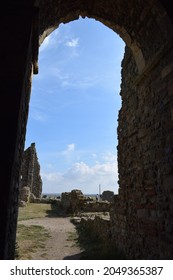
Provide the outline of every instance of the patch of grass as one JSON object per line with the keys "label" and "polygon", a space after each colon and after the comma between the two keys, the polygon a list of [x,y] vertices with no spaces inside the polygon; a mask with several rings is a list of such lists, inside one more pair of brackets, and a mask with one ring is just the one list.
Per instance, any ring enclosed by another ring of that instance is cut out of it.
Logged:
{"label": "patch of grass", "polygon": [[26,220],[30,219],[48,217],[64,217],[68,216],[63,210],[54,203],[49,204],[35,203],[30,203],[25,207],[19,207],[18,221]]}
{"label": "patch of grass", "polygon": [[[45,242],[50,236],[49,232],[43,227],[38,225],[26,226],[19,223],[18,224],[17,230],[16,245],[16,259],[31,259],[31,255],[39,250],[43,251],[43,254],[46,254],[45,249]],[[18,222],[31,219],[38,218],[50,217],[55,216],[55,212],[51,204],[30,203],[25,207],[20,207],[19,210],[18,218]]]}
{"label": "patch of grass", "polygon": [[19,208],[18,221],[26,220],[30,219],[46,217],[48,212],[52,210],[51,204],[44,204],[30,203],[25,207],[21,207]]}
{"label": "patch of grass", "polygon": [[43,251],[42,256],[46,255],[45,248],[45,241],[50,237],[49,233],[44,227],[36,225],[28,226],[23,225],[19,222],[26,220],[38,218],[51,217],[57,217],[61,216],[61,212],[56,205],[52,204],[51,204],[29,203],[26,207],[19,207],[18,222],[17,234],[16,253],[16,259],[31,259],[31,255],[39,250]]}
{"label": "patch of grass", "polygon": [[20,224],[18,224],[17,233],[17,242],[16,255],[16,259],[23,260],[27,260],[31,259],[31,253],[33,253],[37,252],[38,249],[43,249],[44,252],[45,250],[45,242],[50,236],[49,232],[43,227],[37,225],[27,226]]}

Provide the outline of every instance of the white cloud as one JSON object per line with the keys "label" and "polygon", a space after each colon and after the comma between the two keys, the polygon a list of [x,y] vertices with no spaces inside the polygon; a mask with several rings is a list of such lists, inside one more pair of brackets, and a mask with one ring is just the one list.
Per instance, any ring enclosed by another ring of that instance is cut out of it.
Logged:
{"label": "white cloud", "polygon": [[73,143],[69,144],[68,144],[65,150],[61,152],[60,153],[61,156],[65,156],[64,157],[66,161],[67,162],[71,162],[72,158],[73,158],[73,154],[75,150],[75,144]]}
{"label": "white cloud", "polygon": [[91,72],[91,76],[84,75],[86,74],[84,73],[83,72],[83,76],[79,76],[78,79],[75,80],[72,85],[70,85],[71,87],[81,89],[87,89],[92,87],[98,84],[99,79],[98,76],[97,77],[94,73],[93,76]]}
{"label": "white cloud", "polygon": [[73,48],[78,46],[79,44],[79,38],[75,38],[73,39],[72,39],[68,41],[67,41],[65,45],[69,47],[72,47]]}
{"label": "white cloud", "polygon": [[102,159],[106,161],[107,162],[116,162],[117,160],[117,155],[113,153],[109,152],[104,153],[102,155]]}
{"label": "white cloud", "polygon": [[71,154],[75,149],[75,144],[73,143],[69,144],[68,144],[66,148],[66,150],[62,151],[62,153],[60,154],[67,156]]}
{"label": "white cloud", "polygon": [[57,80],[58,78],[61,88],[70,89],[81,89],[79,90],[87,89],[91,88],[95,86],[99,83],[99,77],[95,74],[87,75],[89,74],[85,71],[80,71],[80,73],[75,73],[75,75],[73,70],[65,69],[61,69],[57,67],[51,67],[49,70],[49,75],[53,75]]}
{"label": "white cloud", "polygon": [[69,144],[68,144],[67,148],[67,152],[70,152],[75,150],[75,144],[73,143]]}
{"label": "white cloud", "polygon": [[63,172],[53,172],[51,173],[47,172],[43,172],[42,175],[44,192],[47,193],[53,192],[56,193],[60,193],[66,191],[70,191],[73,189],[81,189],[83,193],[97,193],[99,184],[101,184],[102,191],[107,190],[111,190],[117,193],[118,191],[118,187],[117,183],[118,177],[117,165],[116,162],[111,162],[97,163],[91,166],[81,161],[82,162],[77,162],[73,164],[70,168]]}

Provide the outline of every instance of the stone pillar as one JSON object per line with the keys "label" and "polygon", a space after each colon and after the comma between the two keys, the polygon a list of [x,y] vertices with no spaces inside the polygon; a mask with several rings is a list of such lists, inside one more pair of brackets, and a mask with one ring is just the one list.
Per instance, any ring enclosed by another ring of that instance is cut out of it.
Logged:
{"label": "stone pillar", "polygon": [[40,174],[40,165],[38,159],[36,150],[35,143],[32,143],[31,146],[24,151],[23,160],[22,159],[21,179],[20,188],[26,187],[26,186],[30,188],[30,192],[34,194],[36,196],[35,197],[39,198],[41,197],[42,189],[42,180]]}
{"label": "stone pillar", "polygon": [[12,259],[14,258],[18,203],[19,178],[22,152],[23,152],[26,128],[26,124],[28,115],[28,108],[30,92],[31,79],[33,55],[33,42],[32,38],[33,26],[35,15],[34,1],[17,0],[8,2],[8,4],[1,4],[0,18],[1,40],[0,48],[1,64],[1,86],[0,103],[1,153],[0,162],[1,160],[1,168],[0,179],[1,185],[0,218],[0,259]]}

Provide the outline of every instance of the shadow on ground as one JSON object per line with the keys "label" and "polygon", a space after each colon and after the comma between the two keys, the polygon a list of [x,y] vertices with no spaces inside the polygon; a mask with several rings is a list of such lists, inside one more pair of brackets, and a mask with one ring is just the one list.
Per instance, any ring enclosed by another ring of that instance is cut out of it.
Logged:
{"label": "shadow on ground", "polygon": [[59,217],[68,217],[72,215],[69,214],[61,208],[56,206],[56,205],[52,203],[51,205],[51,209],[46,211],[46,217],[50,217],[51,218],[56,217],[54,218]]}
{"label": "shadow on ground", "polygon": [[76,254],[64,257],[63,259],[66,260],[80,260],[81,258],[81,253],[77,254]]}

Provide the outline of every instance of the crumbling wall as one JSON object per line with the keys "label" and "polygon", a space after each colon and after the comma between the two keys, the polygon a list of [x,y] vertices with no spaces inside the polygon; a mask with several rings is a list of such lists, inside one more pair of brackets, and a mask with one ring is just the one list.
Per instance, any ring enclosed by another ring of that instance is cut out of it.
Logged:
{"label": "crumbling wall", "polygon": [[[21,173],[20,192],[20,194],[22,194],[22,190],[24,187],[28,187],[30,188],[30,192],[37,198],[39,198],[41,197],[42,189],[42,180],[40,174],[40,164],[39,164],[36,150],[35,143],[32,143],[31,146],[24,151],[22,164]],[[21,200],[23,200],[22,197]]]}
{"label": "crumbling wall", "polygon": [[76,213],[81,212],[106,212],[110,210],[110,206],[111,204],[107,201],[97,201],[94,199],[92,200],[85,197],[81,191],[82,190],[73,190],[70,192],[65,192],[61,194],[61,205],[64,210],[68,212]]}
{"label": "crumbling wall", "polygon": [[100,216],[97,216],[97,215],[93,218],[87,218],[82,217],[80,221],[80,225],[81,224],[87,229],[89,229],[89,231],[94,233],[94,235],[98,236],[99,240],[104,244],[107,246],[111,245],[111,238],[110,221],[109,216],[104,215]]}
{"label": "crumbling wall", "polygon": [[81,211],[84,203],[84,196],[81,190],[80,190],[75,189],[70,192],[65,192],[61,194],[61,203],[62,207],[65,211],[75,213],[73,212]]}

